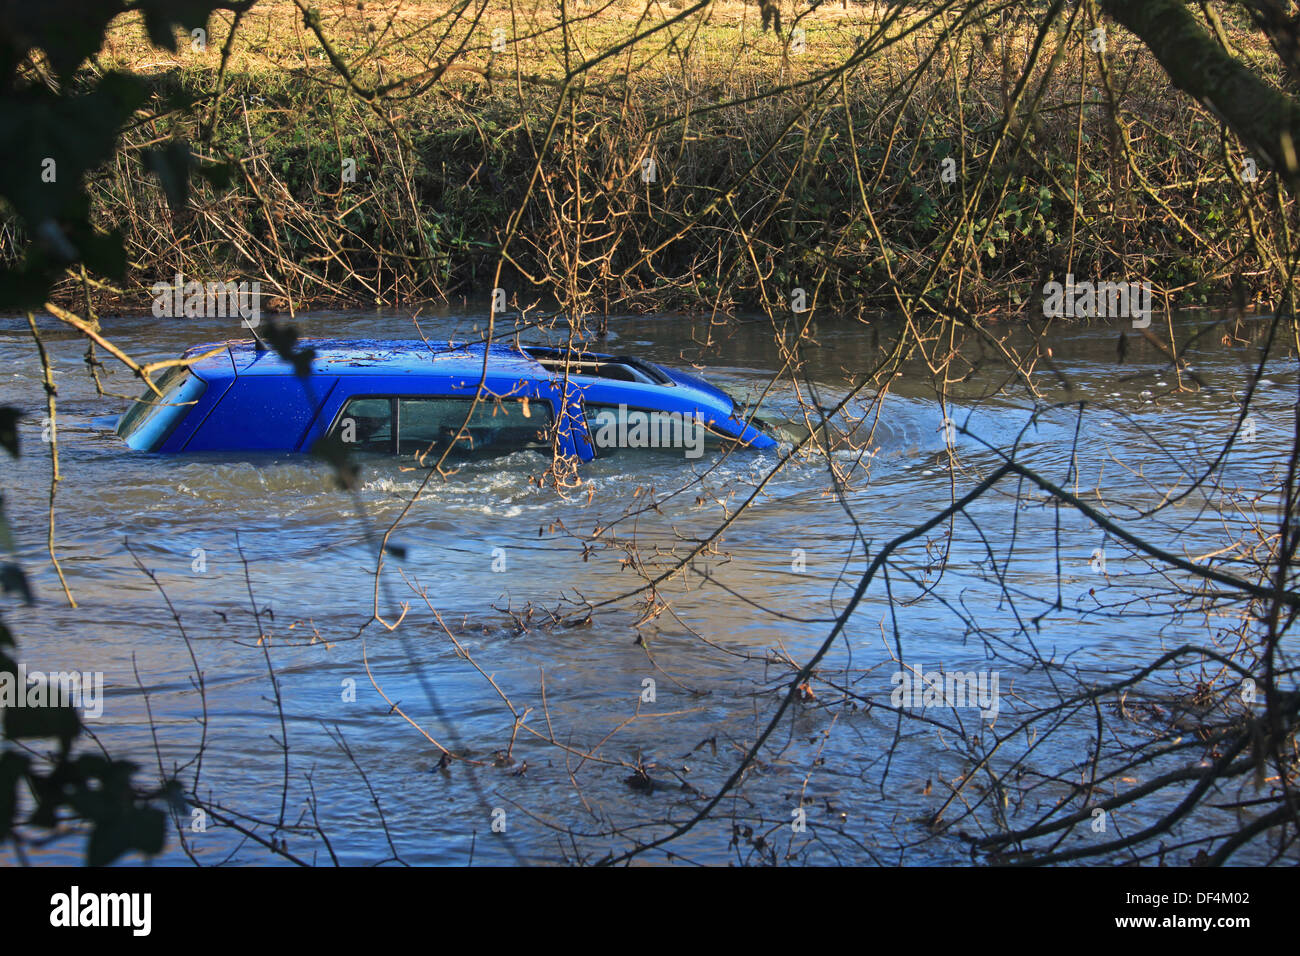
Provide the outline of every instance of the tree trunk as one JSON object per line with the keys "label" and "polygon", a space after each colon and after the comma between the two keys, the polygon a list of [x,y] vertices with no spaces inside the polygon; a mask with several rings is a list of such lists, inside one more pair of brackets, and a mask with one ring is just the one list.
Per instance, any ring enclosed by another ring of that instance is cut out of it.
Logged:
{"label": "tree trunk", "polygon": [[1272,87],[1229,54],[1204,30],[1181,0],[1100,0],[1100,5],[1107,14],[1138,36],[1160,63],[1175,86],[1197,99],[1227,124],[1256,156],[1279,172],[1289,190],[1296,193],[1300,182],[1296,143],[1300,143],[1300,109],[1292,98]]}

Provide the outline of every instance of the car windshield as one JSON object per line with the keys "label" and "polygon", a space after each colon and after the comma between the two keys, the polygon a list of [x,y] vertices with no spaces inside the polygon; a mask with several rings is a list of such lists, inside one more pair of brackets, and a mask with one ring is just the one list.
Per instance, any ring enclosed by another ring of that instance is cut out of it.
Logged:
{"label": "car windshield", "polygon": [[754,428],[770,437],[779,439],[782,434],[783,422],[764,409],[761,403],[761,392],[756,388],[751,388],[738,395],[729,390],[720,389],[732,403],[732,417],[741,422],[748,422]]}
{"label": "car windshield", "polygon": [[134,403],[119,421],[117,432],[131,448],[142,451],[151,451],[158,447],[189,409],[202,395],[206,388],[206,383],[185,366],[177,366],[168,370],[156,384],[163,397],[160,401],[151,389]]}

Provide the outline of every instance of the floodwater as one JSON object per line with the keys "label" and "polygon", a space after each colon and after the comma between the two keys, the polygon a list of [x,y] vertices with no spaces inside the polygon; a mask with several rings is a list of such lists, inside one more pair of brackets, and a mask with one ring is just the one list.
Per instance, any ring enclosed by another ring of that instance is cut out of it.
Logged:
{"label": "floodwater", "polygon": [[[1275,528],[1275,500],[1258,492],[1280,475],[1290,448],[1297,384],[1295,356],[1279,355],[1253,399],[1253,436],[1229,455],[1218,492],[1197,491],[1148,519],[1135,514],[1189,484],[1192,471],[1233,428],[1264,326],[1180,313],[1179,329],[1219,326],[1186,355],[1201,388],[1132,331],[1121,363],[1115,326],[1054,329],[1052,362],[1017,380],[989,343],[964,342],[944,425],[933,373],[913,356],[885,390],[875,431],[834,454],[781,463],[781,453],[626,452],[587,464],[566,493],[534,480],[548,463],[530,452],[471,464],[445,480],[396,461],[367,460],[357,495],[337,490],[326,464],[288,457],[154,457],[125,450],[110,428],[127,400],[96,395],[79,337],[41,319],[56,374],[62,480],[57,490],[56,551],[78,606],[69,607],[45,550],[50,464],[39,366],[25,319],[0,320],[0,402],[23,408],[21,460],[4,462],[3,499],[16,550],[38,598],[32,607],[7,598],[6,618],[28,670],[103,672],[103,715],[89,724],[112,755],[136,760],[145,783],[174,770],[192,788],[202,741],[198,794],[222,817],[310,862],[437,864],[600,861],[684,824],[729,775],[772,715],[793,671],[820,647],[880,545],[945,509],[1009,453],[1175,553],[1199,558],[1251,533],[1251,517]],[[1156,576],[1090,522],[1009,479],[956,519],[899,550],[822,661],[822,676],[857,695],[847,707],[824,680],[782,720],[740,788],[701,823],[642,861],[747,862],[830,862],[970,863],[970,846],[954,833],[926,826],[965,767],[962,735],[1007,731],[1018,713],[1047,703],[1055,680],[1031,665],[1034,654],[1104,678],[1234,624],[1228,611],[1170,621],[1160,613],[1182,575]],[[713,327],[706,319],[669,316],[615,318],[603,349],[699,370],[709,381],[746,398],[761,393],[784,362],[766,319]],[[932,708],[955,735],[889,710],[897,648],[909,668],[999,672],[999,716]],[[821,323],[802,349],[801,391],[830,408],[891,338],[892,324]],[[105,318],[104,333],[140,361],[173,357],[192,344],[240,335],[226,319]],[[189,850],[202,863],[278,861],[268,850],[216,817],[180,816]],[[305,336],[417,338],[409,316],[321,312],[294,321]],[[1096,726],[1091,711],[1032,750],[1032,774],[1076,776]],[[682,574],[659,586],[653,609],[635,592],[719,528],[764,482],[761,493]],[[470,339],[483,318],[449,313],[420,316],[427,337]],[[798,420],[801,400],[787,375],[763,399],[764,415]],[[71,837],[30,853],[39,862],[76,862],[83,844]],[[139,385],[100,350],[107,390],[135,396]],[[1035,820],[1059,791],[1045,789],[1023,801],[1016,824]],[[396,547],[376,580],[378,540],[424,487],[389,539]],[[1016,349],[1028,342],[1017,319],[990,329]],[[162,859],[186,860],[174,828]],[[954,830],[995,826],[984,809]],[[974,785],[945,811],[950,821],[980,789]],[[1133,830],[1146,821],[1136,810],[1115,824]],[[440,745],[466,758],[440,768]],[[564,343],[533,331],[525,341]]]}

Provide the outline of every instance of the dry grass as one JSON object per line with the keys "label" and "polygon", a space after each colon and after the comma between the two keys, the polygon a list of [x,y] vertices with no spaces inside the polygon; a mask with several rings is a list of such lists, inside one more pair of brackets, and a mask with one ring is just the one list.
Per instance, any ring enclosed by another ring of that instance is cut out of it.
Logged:
{"label": "dry grass", "polygon": [[[561,20],[559,5],[491,3],[485,8],[424,0],[365,4],[338,1],[318,4],[322,25],[339,52],[362,78],[414,77],[445,62],[454,51],[456,63],[467,71],[512,70],[517,66],[539,77],[560,78],[565,74],[566,44],[571,65],[595,56],[681,14],[686,4],[615,0],[569,4],[566,21]],[[591,70],[593,78],[637,73],[647,79],[680,77],[684,59],[724,85],[747,73],[767,74],[783,68],[808,72],[836,64],[883,15],[876,5],[826,6],[805,15],[797,24],[805,30],[806,52],[789,57],[790,24],[799,15],[789,11],[783,37],[763,28],[757,5],[720,1]],[[254,74],[268,70],[312,70],[329,65],[293,0],[264,0],[243,16],[229,62],[231,72]],[[213,17],[205,51],[193,50],[186,36],[174,56],[149,45],[140,14],[127,14],[115,21],[101,59],[104,66],[148,72],[171,69],[217,69],[234,17],[224,11]],[[492,54],[493,32],[502,28],[509,39],[505,53]]]}
{"label": "dry grass", "polygon": [[[1237,187],[1225,170],[1218,121],[1171,90],[1161,69],[1131,37],[1113,33],[1106,75],[1086,43],[1084,15],[1031,56],[1039,21],[1026,5],[932,8],[832,3],[802,14],[786,3],[781,34],[764,29],[757,5],[721,1],[701,9],[628,0],[560,5],[325,2],[315,29],[293,0],[263,0],[243,16],[227,50],[234,15],[218,14],[202,51],[183,39],[175,55],[153,48],[134,14],[116,20],[98,64],[148,74],[161,97],[130,133],[112,175],[94,186],[99,221],[124,225],[132,271],[119,307],[144,302],[143,289],[173,273],[256,276],[289,303],[391,303],[480,295],[503,286],[521,302],[547,299],[575,315],[623,309],[778,307],[794,287],[820,291],[817,302],[842,310],[900,306],[900,294],[974,312],[1027,308],[1047,273],[1151,278],[1165,303],[1190,303],[1237,290],[1269,292]],[[169,215],[138,151],[174,136],[184,137],[207,159],[229,161],[238,174],[230,193],[198,188],[184,216]],[[165,97],[180,91],[198,99],[193,111],[174,111]],[[939,182],[939,163],[960,159],[960,182]],[[360,180],[340,184],[341,158],[357,158]],[[662,175],[643,184],[638,164],[652,155]],[[1233,40],[1254,50],[1260,41],[1237,29]],[[1011,107],[1017,81],[1027,72],[1025,94]],[[496,30],[504,30],[505,50],[491,50]]]}

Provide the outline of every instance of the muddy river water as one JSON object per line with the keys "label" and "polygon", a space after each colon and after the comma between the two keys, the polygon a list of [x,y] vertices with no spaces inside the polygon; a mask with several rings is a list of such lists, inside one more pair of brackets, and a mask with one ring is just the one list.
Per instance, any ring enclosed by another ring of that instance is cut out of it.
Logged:
{"label": "muddy river water", "polygon": [[[62,478],[57,494],[56,549],[77,607],[69,607],[45,551],[50,466],[39,365],[25,319],[0,320],[0,402],[23,408],[21,460],[4,462],[3,497],[16,548],[38,598],[30,608],[8,598],[5,613],[27,667],[103,673],[102,715],[88,723],[113,754],[136,760],[146,780],[177,767],[189,782],[203,741],[199,795],[224,815],[308,861],[441,863],[597,861],[684,822],[727,777],[773,712],[792,670],[820,646],[878,546],[952,504],[1018,442],[1018,459],[1079,493],[1099,493],[1121,523],[1178,487],[1232,429],[1256,359],[1262,323],[1222,324],[1186,354],[1200,387],[1137,335],[1117,362],[1115,327],[1054,331],[1052,364],[1034,370],[1035,397],[987,348],[946,409],[961,431],[947,434],[932,375],[919,360],[906,364],[885,394],[867,458],[845,448],[834,462],[852,481],[837,487],[825,457],[788,462],[689,572],[663,585],[652,613],[635,598],[611,601],[586,620],[570,611],[624,596],[724,521],[780,461],[781,451],[686,459],[670,452],[625,453],[588,463],[567,495],[534,481],[547,462],[529,453],[469,464],[448,480],[432,480],[391,535],[396,545],[376,583],[376,537],[396,520],[426,476],[400,462],[367,461],[355,498],[337,489],[325,464],[291,457],[155,457],[125,450],[110,428],[128,401],[97,396],[84,364],[85,341],[42,319],[58,389]],[[764,860],[764,843],[801,862],[969,863],[967,843],[926,826],[961,768],[942,732],[894,720],[895,627],[908,666],[998,672],[1003,724],[1041,689],[1031,653],[1104,675],[1148,660],[1175,639],[1202,639],[1228,621],[1202,617],[1199,631],[1175,634],[1157,612],[1171,581],[1151,575],[1091,523],[1009,482],[953,524],[900,550],[822,663],[857,695],[854,706],[837,706],[831,686],[818,683],[781,724],[737,795],[668,847],[679,860],[718,863]],[[1275,519],[1265,489],[1285,465],[1296,406],[1296,361],[1283,353],[1271,365],[1252,404],[1253,441],[1238,443],[1225,463],[1220,494],[1195,493],[1140,524],[1147,536],[1176,553],[1198,558]],[[714,328],[704,319],[671,316],[614,318],[607,350],[689,368],[736,395],[759,392],[782,362],[769,324],[760,318]],[[801,352],[821,405],[833,406],[893,326],[822,322]],[[105,318],[104,332],[138,360],[174,357],[190,345],[234,335],[225,320]],[[269,852],[228,825],[184,817],[188,849],[203,863],[274,861]],[[409,316],[321,312],[295,320],[306,336],[415,338]],[[1086,753],[1088,728],[1065,730],[1032,756],[1042,772],[1064,772]],[[470,338],[482,315],[421,315],[429,338]],[[786,379],[763,402],[766,414],[797,418],[799,400]],[[162,593],[134,558],[155,575],[188,635],[206,690],[198,694],[191,655]],[[82,848],[78,840],[55,841],[38,858],[75,862]],[[1212,314],[1178,314],[1179,332],[1226,322]],[[139,383],[110,367],[105,386],[134,396]],[[989,576],[989,549],[1006,562],[1004,590]],[[444,767],[436,743],[469,758]],[[163,858],[186,859],[174,830]],[[967,708],[966,726],[991,723]]]}

